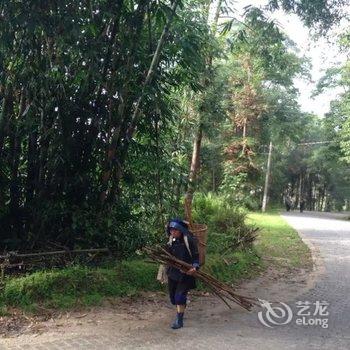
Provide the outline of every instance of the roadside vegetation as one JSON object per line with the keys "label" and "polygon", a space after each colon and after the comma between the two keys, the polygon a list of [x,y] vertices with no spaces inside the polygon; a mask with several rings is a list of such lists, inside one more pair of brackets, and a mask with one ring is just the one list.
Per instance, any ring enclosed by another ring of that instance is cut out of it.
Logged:
{"label": "roadside vegetation", "polygon": [[255,246],[256,252],[265,261],[264,265],[268,264],[278,268],[304,268],[308,269],[312,267],[312,258],[310,250],[298,234],[279,214],[278,209],[267,213],[250,213],[246,222],[259,226],[260,229]]}
{"label": "roadside vegetation", "polygon": [[[194,214],[205,217],[209,227],[208,248],[207,259],[205,269],[216,277],[223,281],[238,284],[241,280],[251,278],[261,273],[271,264],[278,268],[306,268],[311,266],[311,257],[307,247],[301,240],[298,235],[279,215],[277,211],[265,214],[255,213],[248,213],[241,209],[227,204],[221,197],[201,196],[195,202]],[[107,298],[122,297],[135,297],[146,291],[165,291],[166,286],[162,286],[156,279],[158,265],[149,262],[143,257],[134,256],[128,259],[117,262],[107,262],[102,266],[94,268],[81,266],[76,266],[60,269],[54,269],[36,272],[23,276],[6,278],[2,288],[0,296],[1,314],[10,313],[13,307],[22,309],[27,312],[39,312],[45,309],[69,309],[94,305],[98,305]],[[236,244],[240,236],[256,234],[253,227],[259,227],[254,245],[251,241],[238,245]],[[203,290],[203,286],[198,287]]]}

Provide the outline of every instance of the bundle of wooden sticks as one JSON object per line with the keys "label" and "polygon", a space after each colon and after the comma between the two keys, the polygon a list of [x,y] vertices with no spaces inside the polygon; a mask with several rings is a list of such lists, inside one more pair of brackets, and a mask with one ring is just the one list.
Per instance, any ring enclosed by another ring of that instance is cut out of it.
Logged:
{"label": "bundle of wooden sticks", "polygon": [[[230,301],[236,303],[245,309],[250,311],[254,305],[259,305],[257,298],[246,297],[236,293],[234,288],[227,284],[221,282],[212,276],[203,271],[199,270],[194,273],[194,277],[198,278],[212,290],[213,294],[219,298],[231,309]],[[143,249],[152,260],[168,266],[172,266],[181,270],[185,272],[192,268],[191,265],[176,258],[163,248],[161,247],[149,248],[151,247],[147,247]]]}

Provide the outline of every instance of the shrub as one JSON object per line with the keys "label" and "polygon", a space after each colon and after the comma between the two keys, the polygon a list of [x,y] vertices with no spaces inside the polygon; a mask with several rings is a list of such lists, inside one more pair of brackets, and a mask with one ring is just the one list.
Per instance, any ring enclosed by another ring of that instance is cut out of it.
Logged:
{"label": "shrub", "polygon": [[[196,194],[193,206],[193,217],[194,221],[207,224],[208,226],[208,242],[207,249],[208,253],[220,253],[229,252],[231,247],[237,248],[239,241],[243,241],[242,247],[250,246],[252,240],[251,234],[253,234],[252,229],[245,224],[246,215],[246,211],[240,207],[232,205],[225,197],[210,193],[206,195],[199,193]],[[244,241],[250,242],[245,246]]]}
{"label": "shrub", "polygon": [[228,200],[223,196],[216,195],[211,193],[207,194],[198,193],[195,197],[193,205],[193,217],[195,221],[201,222],[205,222],[213,228],[225,229],[228,227],[237,226],[243,226],[246,214],[245,210],[240,207],[230,204]]}

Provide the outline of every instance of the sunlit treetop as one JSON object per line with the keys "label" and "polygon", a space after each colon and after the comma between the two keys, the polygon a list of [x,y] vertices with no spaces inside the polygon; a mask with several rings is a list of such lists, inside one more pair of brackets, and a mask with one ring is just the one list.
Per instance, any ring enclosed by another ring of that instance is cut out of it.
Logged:
{"label": "sunlit treetop", "polygon": [[269,7],[272,10],[280,9],[297,14],[302,19],[306,26],[316,29],[318,33],[324,34],[331,28],[337,25],[342,18],[344,18],[349,10],[349,4],[348,0],[270,0]]}

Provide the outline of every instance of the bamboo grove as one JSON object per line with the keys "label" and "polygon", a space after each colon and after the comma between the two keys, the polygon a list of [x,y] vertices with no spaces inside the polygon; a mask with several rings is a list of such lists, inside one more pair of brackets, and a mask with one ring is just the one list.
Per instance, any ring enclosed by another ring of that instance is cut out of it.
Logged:
{"label": "bamboo grove", "polygon": [[[192,8],[191,12],[180,9],[172,24],[173,30],[161,55],[161,63],[154,71],[155,79],[148,86],[144,83],[159,38],[173,11],[171,4],[155,1],[118,1],[3,1],[1,5],[1,92],[2,102],[0,128],[1,176],[2,240],[14,246],[30,243],[31,248],[53,241],[71,247],[81,240],[99,243],[108,240],[108,233],[115,224],[123,232],[122,222],[114,216],[123,211],[120,198],[122,177],[126,167],[128,153],[133,144],[136,131],[153,137],[160,125],[172,117],[173,106],[167,100],[171,91],[181,85],[191,85],[196,88],[197,76],[202,68],[208,33],[201,14],[193,16],[201,3],[195,1],[189,4]],[[142,94],[147,96],[142,102],[142,116],[133,115],[137,101]],[[127,221],[128,214],[120,214]]]}

